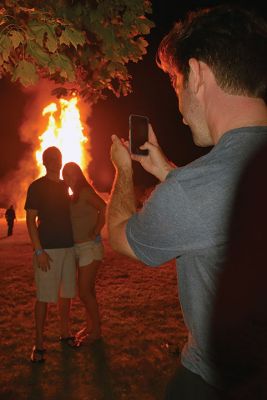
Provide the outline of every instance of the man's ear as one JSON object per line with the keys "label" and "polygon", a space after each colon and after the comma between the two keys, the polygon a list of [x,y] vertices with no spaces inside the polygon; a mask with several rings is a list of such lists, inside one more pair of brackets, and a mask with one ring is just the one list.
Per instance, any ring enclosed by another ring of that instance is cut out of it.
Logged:
{"label": "man's ear", "polygon": [[189,61],[190,72],[189,73],[189,79],[188,81],[191,89],[195,95],[198,91],[203,82],[203,78],[201,62],[194,58],[190,58]]}

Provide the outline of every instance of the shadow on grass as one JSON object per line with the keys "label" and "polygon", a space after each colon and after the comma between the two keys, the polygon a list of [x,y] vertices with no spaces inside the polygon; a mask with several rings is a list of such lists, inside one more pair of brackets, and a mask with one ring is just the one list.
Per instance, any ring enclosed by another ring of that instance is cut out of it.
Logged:
{"label": "shadow on grass", "polygon": [[30,373],[28,384],[29,384],[28,391],[28,399],[31,400],[37,399],[39,400],[43,400],[44,396],[42,384],[43,378],[43,370],[44,364],[31,364]]}
{"label": "shadow on grass", "polygon": [[107,356],[105,350],[105,345],[103,341],[99,340],[91,346],[91,350],[90,354],[93,360],[95,367],[95,376],[94,376],[96,384],[99,388],[101,388],[103,400],[111,400],[115,399],[111,376],[111,372],[107,360]]}
{"label": "shadow on grass", "polygon": [[[82,398],[90,399],[92,394],[94,399],[101,400],[116,400],[109,366],[105,349],[105,345],[103,341],[99,341],[88,346],[75,350],[63,347],[61,354],[61,365],[62,369],[59,371],[55,381],[49,383],[54,387],[46,389],[49,384],[46,380],[46,374],[44,371],[44,364],[32,364],[31,367],[28,381],[27,400],[76,400]],[[81,374],[88,373],[88,386],[80,385]],[[84,367],[80,368],[80,361]]]}

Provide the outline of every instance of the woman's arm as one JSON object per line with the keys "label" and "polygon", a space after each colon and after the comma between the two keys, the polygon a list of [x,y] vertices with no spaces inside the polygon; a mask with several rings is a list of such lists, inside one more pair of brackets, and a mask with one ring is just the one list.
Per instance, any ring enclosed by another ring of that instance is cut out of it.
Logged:
{"label": "woman's arm", "polygon": [[96,225],[94,229],[93,235],[96,236],[100,233],[105,224],[105,216],[106,204],[104,200],[98,195],[92,187],[90,191],[88,191],[87,198],[87,202],[98,211],[98,216]]}

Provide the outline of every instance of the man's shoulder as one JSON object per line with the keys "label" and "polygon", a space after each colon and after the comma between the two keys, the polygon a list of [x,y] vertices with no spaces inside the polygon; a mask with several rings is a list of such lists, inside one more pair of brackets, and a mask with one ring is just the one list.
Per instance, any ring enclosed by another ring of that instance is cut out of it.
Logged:
{"label": "man's shoulder", "polygon": [[28,186],[37,186],[41,184],[47,180],[45,176],[41,177],[36,179],[37,180],[32,181],[30,185]]}
{"label": "man's shoulder", "polygon": [[30,183],[30,184],[28,188],[28,194],[30,194],[38,192],[44,188],[45,190],[47,179],[44,177],[40,177],[42,178],[39,178]]}

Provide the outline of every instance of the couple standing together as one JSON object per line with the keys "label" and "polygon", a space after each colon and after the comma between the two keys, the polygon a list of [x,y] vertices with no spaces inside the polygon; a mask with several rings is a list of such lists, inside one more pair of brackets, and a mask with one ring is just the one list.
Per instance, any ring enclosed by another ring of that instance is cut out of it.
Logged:
{"label": "couple standing together", "polygon": [[[72,162],[65,164],[62,172],[64,181],[60,179],[60,172],[62,165],[62,155],[57,147],[49,147],[43,153],[43,163],[46,169],[46,175],[36,180],[29,186],[25,205],[27,228],[34,250],[34,265],[36,289],[35,317],[36,339],[31,355],[31,362],[43,362],[45,353],[43,335],[47,312],[47,303],[58,303],[60,322],[60,343],[76,348],[82,343],[95,341],[101,337],[100,321],[95,291],[95,282],[97,271],[103,257],[103,247],[100,234],[105,222],[105,212],[106,204],[89,183],[78,165]],[[69,320],[71,300],[76,294],[76,267],[78,263],[78,284],[79,296],[85,308],[86,316],[86,326],[73,337],[70,332]],[[68,187],[72,190],[71,199],[68,193]]]}

